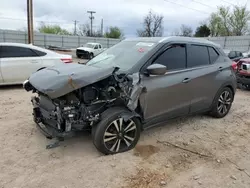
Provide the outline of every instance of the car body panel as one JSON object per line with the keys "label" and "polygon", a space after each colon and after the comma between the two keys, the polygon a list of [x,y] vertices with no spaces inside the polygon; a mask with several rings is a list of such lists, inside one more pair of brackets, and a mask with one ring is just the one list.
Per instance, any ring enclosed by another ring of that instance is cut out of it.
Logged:
{"label": "car body panel", "polygon": [[[236,80],[234,72],[231,66],[232,62],[222,51],[220,46],[208,40],[186,37],[171,37],[161,38],[153,37],[151,38],[140,38],[126,39],[123,41],[150,42],[156,44],[153,49],[144,54],[130,69],[124,72],[128,74],[140,75],[132,77],[133,81],[133,86],[129,85],[130,91],[134,89],[138,98],[133,96],[129,96],[134,104],[139,105],[129,109],[136,116],[141,118],[143,126],[141,127],[146,128],[175,117],[183,116],[204,110],[208,111],[213,103],[215,97],[222,87],[230,87],[235,94],[236,88]],[[47,68],[35,73],[30,76],[29,81],[36,89],[53,99],[61,96],[99,81],[108,77],[114,73],[115,67],[108,67],[109,63],[105,64],[106,68],[99,68],[97,60],[97,64],[87,65],[68,65],[59,67]],[[187,68],[187,64],[182,70],[167,71],[164,75],[148,75],[145,71],[149,65],[153,63],[155,58],[163,51],[165,50],[168,45],[173,43],[203,45],[212,47],[218,50],[220,56],[216,62],[203,66],[198,66],[191,68]],[[142,53],[139,49],[137,53]],[[110,62],[114,66],[115,62]]]}
{"label": "car body panel", "polygon": [[17,82],[21,80],[23,81],[28,78],[29,78],[30,74],[36,71],[42,67],[42,62],[40,57],[19,57],[17,58],[1,58],[1,65],[2,75],[4,79],[4,82],[8,82],[12,83],[13,82]]}
{"label": "car body panel", "polygon": [[171,118],[181,115],[187,115],[189,112],[190,102],[192,97],[190,92],[188,91],[189,83],[182,83],[186,76],[186,71],[177,71],[175,72],[167,73],[161,76],[148,76],[150,77],[143,76],[141,85],[146,88],[146,92],[141,95],[140,99],[140,103],[142,107],[144,113],[144,117],[145,121],[151,121],[155,118],[156,123]]}
{"label": "car body panel", "polygon": [[0,85],[22,84],[24,80],[28,79],[31,74],[43,68],[48,67],[55,66],[63,64],[62,59],[72,59],[72,56],[70,55],[59,54],[55,52],[42,48],[30,44],[12,43],[0,43],[0,55],[1,53],[1,48],[10,46],[11,47],[15,47],[28,48],[26,49],[36,50],[44,53],[46,54],[42,56],[22,57],[0,57],[0,67],[2,79],[0,79]]}

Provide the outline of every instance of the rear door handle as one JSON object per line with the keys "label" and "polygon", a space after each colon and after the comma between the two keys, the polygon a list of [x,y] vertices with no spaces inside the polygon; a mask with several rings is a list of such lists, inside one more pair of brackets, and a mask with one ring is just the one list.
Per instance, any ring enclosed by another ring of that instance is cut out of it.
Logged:
{"label": "rear door handle", "polygon": [[38,61],[36,60],[31,60],[31,63],[38,63]]}
{"label": "rear door handle", "polygon": [[191,79],[190,78],[186,78],[181,82],[184,83],[188,83]]}
{"label": "rear door handle", "polygon": [[219,67],[218,70],[218,71],[222,71],[223,69],[223,67]]}

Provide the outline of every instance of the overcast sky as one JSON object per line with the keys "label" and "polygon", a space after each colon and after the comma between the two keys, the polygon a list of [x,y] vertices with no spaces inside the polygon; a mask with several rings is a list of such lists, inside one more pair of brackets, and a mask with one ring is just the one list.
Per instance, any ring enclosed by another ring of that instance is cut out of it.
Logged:
{"label": "overcast sky", "polygon": [[[41,20],[49,24],[58,24],[62,27],[72,31],[74,27],[73,23],[74,19],[78,21],[78,25],[81,24],[89,23],[89,16],[86,10],[91,10],[96,11],[94,22],[94,29],[100,29],[101,19],[104,19],[104,30],[109,26],[117,26],[122,29],[126,37],[136,36],[136,29],[141,28],[143,19],[150,9],[155,12],[164,16],[164,35],[170,35],[177,27],[178,29],[182,23],[190,26],[195,30],[201,21],[207,19],[210,13],[216,10],[216,6],[221,5],[225,5],[229,6],[233,4],[245,4],[247,0],[201,0],[33,0],[35,29],[39,26]],[[1,0],[0,11],[0,21],[1,29],[18,29],[23,30],[27,28],[26,21],[26,0]],[[250,8],[250,4],[249,2],[248,8]]]}

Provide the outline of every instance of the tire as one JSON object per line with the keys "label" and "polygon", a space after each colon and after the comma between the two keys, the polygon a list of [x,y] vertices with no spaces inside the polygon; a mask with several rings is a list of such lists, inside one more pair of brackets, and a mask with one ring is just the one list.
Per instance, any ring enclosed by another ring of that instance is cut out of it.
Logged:
{"label": "tire", "polygon": [[89,53],[89,59],[91,59],[95,56],[94,55],[93,53]]}
{"label": "tire", "polygon": [[[97,149],[97,150],[106,155],[109,154],[114,154],[118,153],[125,152],[134,148],[138,141],[140,137],[141,126],[140,122],[138,118],[133,117],[129,119],[125,123],[124,118],[121,125],[120,123],[121,117],[122,114],[127,115],[131,115],[131,112],[124,108],[118,107],[115,107],[108,109],[101,114],[102,120],[96,125],[92,129],[92,137],[93,143]],[[120,129],[120,125],[122,127],[120,131]]]}
{"label": "tire", "polygon": [[219,91],[214,99],[212,106],[212,108],[210,114],[213,117],[218,118],[222,118],[226,116],[230,110],[231,108],[234,97],[233,91],[230,88],[226,87],[224,88],[223,88]]}

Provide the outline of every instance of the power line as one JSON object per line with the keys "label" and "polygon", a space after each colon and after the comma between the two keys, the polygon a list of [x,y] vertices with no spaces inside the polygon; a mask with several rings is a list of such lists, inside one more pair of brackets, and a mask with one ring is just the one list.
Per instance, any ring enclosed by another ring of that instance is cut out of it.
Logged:
{"label": "power line", "polygon": [[188,9],[192,10],[197,11],[204,14],[210,14],[210,13],[196,9],[188,7],[178,3],[173,2],[168,0],[163,0],[165,1],[176,5],[181,6]]}
{"label": "power line", "polygon": [[209,8],[215,8],[215,7],[205,4],[196,0],[191,0],[194,2],[200,4]]}
{"label": "power line", "polygon": [[[33,22],[47,23],[64,24],[71,25],[71,23],[67,22],[53,22],[40,20],[37,20]],[[8,17],[0,17],[0,19],[5,20],[10,20],[23,21],[27,22],[27,19],[12,18]]]}
{"label": "power line", "polygon": [[234,6],[236,5],[232,3],[224,0],[220,0],[224,2],[232,5]]}

